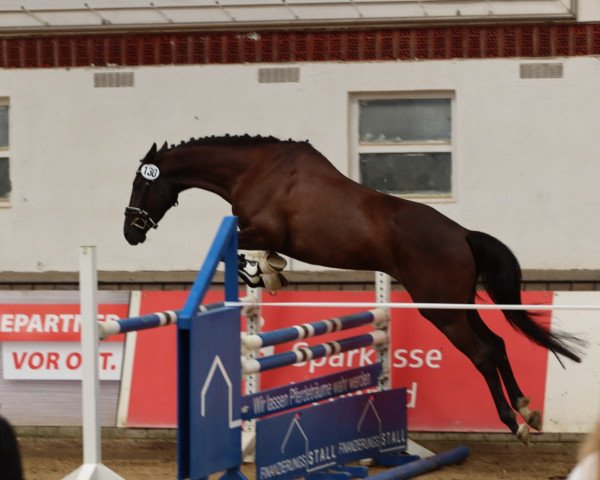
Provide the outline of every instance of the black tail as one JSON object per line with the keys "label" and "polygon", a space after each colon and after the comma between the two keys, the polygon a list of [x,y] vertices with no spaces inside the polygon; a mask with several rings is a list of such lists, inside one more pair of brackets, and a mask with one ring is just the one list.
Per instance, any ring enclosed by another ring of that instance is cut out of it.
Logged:
{"label": "black tail", "polygon": [[[510,249],[496,238],[481,232],[471,231],[466,234],[466,239],[473,253],[476,264],[477,276],[494,302],[498,304],[521,304],[521,283],[522,279],[521,270],[517,259]],[[576,362],[581,362],[580,349],[586,343],[569,333],[554,331],[550,331],[538,324],[529,313],[523,310],[504,310],[503,313],[512,326],[519,330],[536,343],[550,350],[556,355],[562,355]]]}

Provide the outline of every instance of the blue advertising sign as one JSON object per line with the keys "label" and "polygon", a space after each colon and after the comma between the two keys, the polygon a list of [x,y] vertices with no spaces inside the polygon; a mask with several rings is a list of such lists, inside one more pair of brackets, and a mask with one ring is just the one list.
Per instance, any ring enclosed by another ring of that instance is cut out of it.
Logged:
{"label": "blue advertising sign", "polygon": [[189,350],[189,428],[190,432],[189,457],[190,466],[189,475],[192,480],[207,478],[211,473],[236,467],[241,464],[241,431],[240,404],[241,378],[239,355],[231,353],[240,350],[239,321],[239,307],[211,310],[192,318],[190,324],[190,344],[195,346]]}
{"label": "blue advertising sign", "polygon": [[374,364],[341,372],[256,393],[242,398],[242,418],[246,420],[268,415],[314,403],[337,396],[343,395],[360,390],[376,387],[382,367],[380,363]]}
{"label": "blue advertising sign", "polygon": [[331,467],[384,453],[405,452],[407,444],[406,413],[406,389],[397,389],[344,398],[296,411],[273,416],[257,422],[256,451],[256,480],[280,480],[299,477],[326,470]]}

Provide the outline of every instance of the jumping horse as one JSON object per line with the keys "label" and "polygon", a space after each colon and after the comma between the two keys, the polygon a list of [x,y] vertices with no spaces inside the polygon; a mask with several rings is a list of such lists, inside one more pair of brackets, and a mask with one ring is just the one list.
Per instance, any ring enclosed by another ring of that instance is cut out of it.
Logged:
{"label": "jumping horse", "polygon": [[[186,189],[198,188],[215,193],[230,203],[239,223],[239,249],[281,253],[304,262],[335,268],[385,272],[402,284],[416,303],[474,303],[479,280],[496,304],[521,304],[521,269],[515,256],[505,244],[485,233],[468,230],[429,206],[372,190],[344,176],[321,154],[307,142],[244,135],[192,139],[176,146],[164,144],[158,151],[155,143],[143,159],[134,179],[130,202],[125,211],[124,236],[132,246],[144,242],[148,231],[156,227],[169,208],[177,204],[178,194]],[[528,443],[529,427],[540,431],[542,424],[540,411],[528,409],[529,400],[520,389],[507,356],[504,340],[487,327],[476,310],[449,310],[423,309],[419,312],[437,327],[470,360],[485,379],[501,421],[524,443]],[[580,362],[578,347],[583,343],[572,335],[543,327],[525,310],[507,310],[502,312],[512,326],[536,343],[561,356]],[[247,266],[240,257],[242,278],[249,282]],[[516,412],[526,423],[518,424]]]}

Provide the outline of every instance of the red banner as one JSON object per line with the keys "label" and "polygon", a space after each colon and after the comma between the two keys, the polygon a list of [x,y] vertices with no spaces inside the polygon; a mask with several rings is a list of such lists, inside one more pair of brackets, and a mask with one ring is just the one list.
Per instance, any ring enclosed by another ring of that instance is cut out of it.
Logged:
{"label": "red banner", "polygon": [[[392,368],[392,383],[394,387],[404,386],[408,389],[409,427],[414,430],[457,431],[506,431],[506,427],[499,421],[492,399],[483,378],[468,359],[453,346],[445,336],[415,310],[392,310],[390,351]],[[134,427],[171,427],[176,425],[176,343],[175,326],[139,332],[137,344],[127,425]],[[531,408],[543,409],[547,363],[547,350],[537,346],[510,326],[499,311],[484,310],[480,312],[487,325],[504,339],[509,357],[518,382],[526,395],[532,399]],[[302,365],[283,368],[261,374],[261,389],[307,379],[371,363],[377,359],[373,350],[367,347],[362,349],[308,362]],[[295,308],[265,307],[262,311],[265,331],[347,314],[364,309],[331,308]],[[274,296],[264,295],[263,302],[336,302],[374,301],[374,292],[314,291],[283,291]],[[144,292],[142,296],[141,314],[170,309],[180,309],[184,302],[188,292]],[[370,330],[371,326],[367,326],[301,341],[311,344],[320,343],[336,338],[353,336]],[[523,302],[530,304],[552,304],[551,292],[523,292]],[[392,302],[410,302],[405,292],[393,292]],[[210,291],[205,303],[222,300],[222,293]],[[275,353],[288,350],[297,342],[290,342],[272,349]],[[536,317],[540,322],[549,326],[551,315],[547,312]]]}
{"label": "red banner", "polygon": [[[169,326],[139,331],[137,337],[130,395],[128,415],[126,425],[133,427],[175,427],[177,422],[177,338],[175,324]],[[177,310],[182,309],[189,292],[181,291],[145,291],[141,293],[140,315],[169,310]],[[209,290],[205,298],[205,303],[223,301],[223,293]]]}
{"label": "red banner", "polygon": [[[26,341],[45,342],[79,342],[81,320],[79,304],[1,304],[0,309],[0,342],[22,342]],[[113,320],[128,317],[128,304],[99,304],[98,309],[98,321]],[[110,341],[123,341],[123,336],[112,337]]]}
{"label": "red banner", "polygon": [[[409,428],[422,431],[506,431],[506,427],[498,418],[493,401],[483,377],[475,368],[469,359],[453,346],[445,336],[415,310],[395,310],[393,314],[392,365],[392,381],[395,386],[405,385],[408,390]],[[544,405],[548,352],[514,329],[498,310],[479,310],[480,314],[487,326],[504,339],[509,360],[518,383],[525,395],[531,398],[530,408],[543,411]],[[552,292],[523,292],[523,304],[552,304]],[[538,321],[549,328],[552,312],[546,311],[535,317]],[[408,301],[407,294],[393,294],[393,301]],[[488,298],[482,294],[483,302]]]}

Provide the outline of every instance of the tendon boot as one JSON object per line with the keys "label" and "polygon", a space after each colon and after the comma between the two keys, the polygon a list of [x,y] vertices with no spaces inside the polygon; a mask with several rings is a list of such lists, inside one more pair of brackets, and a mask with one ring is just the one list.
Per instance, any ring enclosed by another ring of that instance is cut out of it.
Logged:
{"label": "tendon boot", "polygon": [[276,273],[264,274],[260,275],[263,287],[267,289],[270,293],[274,293],[275,290],[278,290],[289,285],[289,283],[285,277],[281,273],[277,272]]}
{"label": "tendon boot", "polygon": [[287,265],[287,261],[277,253],[268,251],[269,252],[262,252],[261,251],[262,255],[258,256],[259,265],[261,272],[266,274],[271,273],[280,272],[284,270]]}
{"label": "tendon boot", "polygon": [[277,253],[272,251],[264,251],[257,250],[253,251],[248,251],[247,254],[249,258],[256,259],[258,262],[261,273],[269,274],[270,273],[281,272],[287,265],[286,259],[281,256]]}
{"label": "tendon boot", "polygon": [[264,286],[264,283],[261,278],[260,273],[259,262],[252,260],[248,260],[244,254],[238,254],[238,273],[239,277],[243,280],[246,285],[252,288],[256,288]]}
{"label": "tendon boot", "polygon": [[[252,288],[263,287],[270,291],[271,293],[289,285],[289,281],[280,273],[288,263],[285,259],[274,252],[253,251],[248,253],[248,258],[243,254],[238,254],[238,271],[239,275],[246,284]],[[249,258],[257,258],[257,260],[252,260]]]}
{"label": "tendon boot", "polygon": [[260,251],[255,253],[259,263],[260,276],[266,289],[272,294],[277,290],[287,286],[289,284],[286,278],[280,273],[287,265],[287,261],[276,252],[268,251],[264,252]]}

